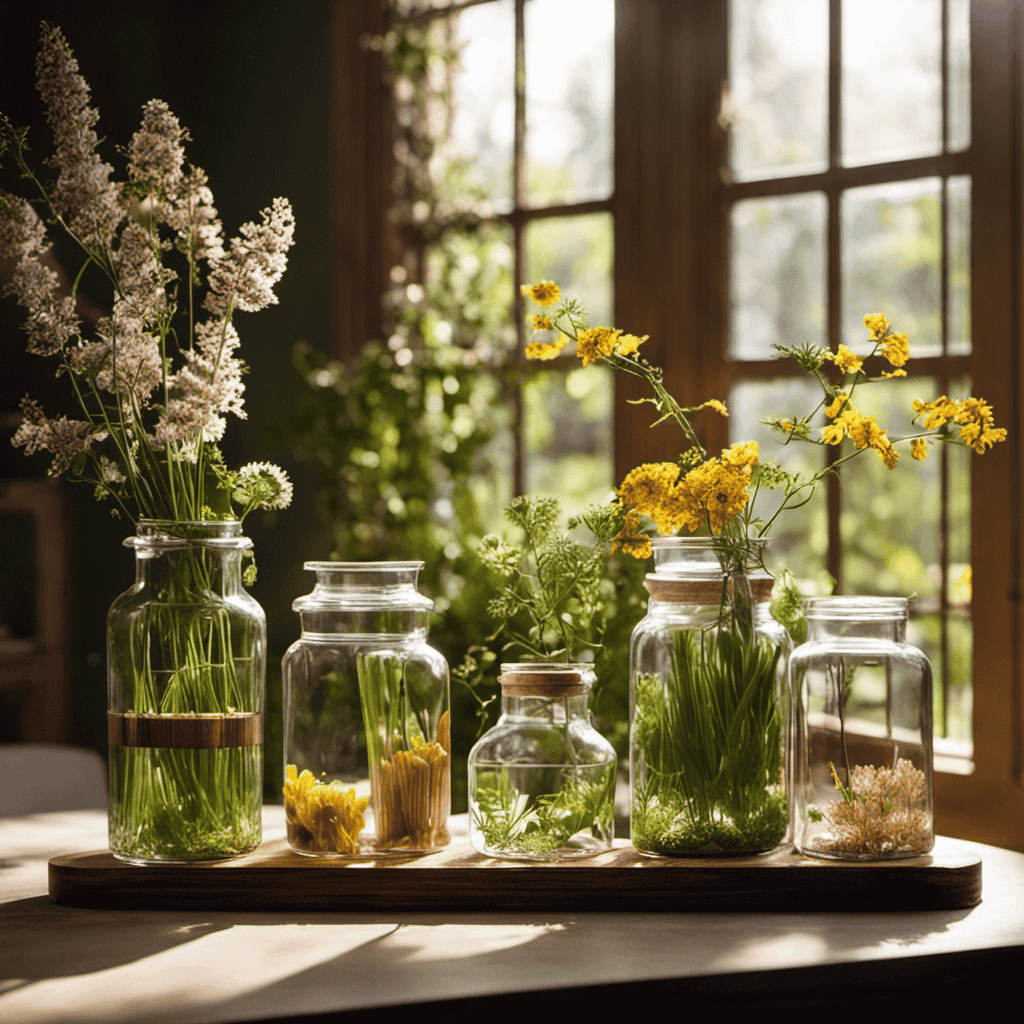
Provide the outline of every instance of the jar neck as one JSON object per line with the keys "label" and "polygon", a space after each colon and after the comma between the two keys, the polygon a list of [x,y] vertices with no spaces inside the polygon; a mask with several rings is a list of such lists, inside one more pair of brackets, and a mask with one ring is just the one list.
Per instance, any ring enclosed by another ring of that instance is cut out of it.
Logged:
{"label": "jar neck", "polygon": [[148,544],[135,546],[136,558],[136,585],[161,594],[163,599],[171,601],[200,593],[210,593],[228,597],[242,592],[242,562],[245,548],[212,548],[203,543],[180,545]]}
{"label": "jar neck", "polygon": [[553,697],[530,695],[513,695],[503,694],[501,700],[501,718],[536,719],[551,724],[564,724],[579,720],[589,722],[588,700],[590,687],[586,686],[584,692],[568,696]]}
{"label": "jar neck", "polygon": [[757,538],[747,540],[740,548],[721,537],[660,537],[652,539],[652,545],[656,576],[697,580],[720,580],[725,576],[740,572],[763,571],[763,565],[768,543],[767,539]]}
{"label": "jar neck", "polygon": [[304,637],[348,635],[365,637],[382,635],[407,637],[411,641],[426,639],[429,625],[430,611],[415,609],[376,607],[338,609],[334,608],[318,609],[308,609],[300,611],[301,630]]}
{"label": "jar neck", "polygon": [[908,601],[901,598],[836,597],[808,599],[806,610],[809,640],[838,639],[871,639],[904,642],[908,615]]}

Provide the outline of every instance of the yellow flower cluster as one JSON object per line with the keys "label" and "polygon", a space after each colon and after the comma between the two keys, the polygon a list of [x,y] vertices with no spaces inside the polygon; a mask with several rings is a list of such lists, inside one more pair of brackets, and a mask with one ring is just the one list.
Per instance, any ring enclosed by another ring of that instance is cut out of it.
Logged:
{"label": "yellow flower cluster", "polygon": [[642,521],[642,516],[638,510],[630,508],[627,512],[623,527],[613,540],[611,548],[612,552],[620,550],[624,553],[639,559],[646,559],[651,557],[653,549],[650,538],[641,531]]}
{"label": "yellow flower cluster", "polygon": [[560,290],[558,285],[553,282],[543,280],[534,284],[525,284],[521,286],[521,293],[540,305],[546,307],[555,303],[560,298]]}
{"label": "yellow flower cluster", "polygon": [[[900,368],[910,359],[908,336],[902,332],[894,332],[884,339],[880,346],[880,353],[892,366]],[[883,376],[895,376],[898,374],[883,374]]]}
{"label": "yellow flower cluster", "polygon": [[603,357],[610,356],[617,346],[622,331],[606,327],[596,327],[579,331],[577,338],[577,355],[581,358],[584,368]]}
{"label": "yellow flower cluster", "polygon": [[[618,492],[619,499],[625,507],[651,518],[661,534],[671,534],[684,527],[693,532],[708,525],[715,534],[721,533],[725,525],[744,510],[749,496],[747,488],[753,468],[760,458],[757,441],[736,444],[724,450],[719,458],[711,458],[691,470],[680,480],[680,468],[674,463],[644,464],[631,471],[623,481]],[[636,538],[625,533],[628,526],[635,534],[636,527],[628,522],[621,533],[623,550],[629,550],[625,543]],[[648,548],[637,542],[636,547],[646,552]]]}
{"label": "yellow flower cluster", "polygon": [[369,803],[369,797],[357,798],[353,787],[346,789],[339,781],[332,781],[329,785],[317,780],[311,772],[305,769],[300,775],[295,765],[288,764],[286,768],[286,778],[283,790],[289,840],[295,845],[313,852],[325,852],[353,855],[359,851],[359,836],[365,825],[364,813]]}
{"label": "yellow flower cluster", "polygon": [[1007,433],[1004,428],[995,428],[993,410],[983,399],[971,397],[957,401],[942,397],[930,403],[919,400],[913,401],[914,421],[923,416],[923,424],[927,430],[936,430],[950,421],[960,426],[960,438],[976,453],[983,454],[987,448],[1006,439]]}
{"label": "yellow flower cluster", "polygon": [[880,313],[864,315],[863,322],[866,328],[872,333],[874,340],[878,340],[886,335],[890,328],[890,325],[885,315]]}
{"label": "yellow flower cluster", "polygon": [[845,344],[840,344],[837,353],[828,357],[845,373],[856,373],[862,369],[863,361],[857,356]]}
{"label": "yellow flower cluster", "polygon": [[717,412],[721,415],[725,417],[729,416],[728,410],[724,403],[717,399],[709,399],[699,408],[710,408]]}
{"label": "yellow flower cluster", "polygon": [[848,435],[858,449],[871,448],[878,453],[886,467],[890,469],[894,468],[898,460],[898,454],[888,437],[886,431],[879,426],[875,417],[861,414],[849,405],[847,395],[841,392],[825,412],[834,420],[822,429],[822,439],[826,444],[837,445]]}
{"label": "yellow flower cluster", "polygon": [[550,317],[540,314],[534,314],[531,319],[532,326],[535,331],[554,330],[554,324]]}
{"label": "yellow flower cluster", "polygon": [[560,334],[554,342],[534,342],[527,345],[525,349],[526,358],[540,360],[550,360],[556,358],[568,342],[568,337]]}

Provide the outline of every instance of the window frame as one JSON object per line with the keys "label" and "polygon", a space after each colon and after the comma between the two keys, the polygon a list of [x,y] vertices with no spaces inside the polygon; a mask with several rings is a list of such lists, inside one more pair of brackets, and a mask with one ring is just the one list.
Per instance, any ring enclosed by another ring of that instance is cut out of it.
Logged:
{"label": "window frame", "polygon": [[[921,360],[940,380],[966,368],[976,393],[991,401],[1011,440],[972,462],[972,504],[974,751],[972,771],[936,771],[936,813],[938,831],[1024,850],[1024,790],[1021,771],[1024,704],[1021,639],[1024,635],[1021,565],[1024,525],[1021,513],[1022,339],[1021,169],[1024,165],[1021,124],[1024,77],[1021,0],[971,0],[972,144],[966,152],[832,171],[826,184],[821,174],[735,185],[721,169],[726,166],[726,132],[718,121],[722,85],[727,79],[727,0],[692,5],[663,0],[616,0],[615,271],[616,324],[651,334],[647,355],[665,368],[667,386],[687,405],[725,394],[735,375],[725,356],[728,325],[728,208],[739,197],[823,189],[829,201],[830,235],[837,233],[841,189],[883,180],[968,174],[972,177],[971,222],[972,356]],[[628,403],[639,396],[631,381],[616,381],[616,478],[641,461],[675,460],[675,439],[662,427],[650,432],[642,409]],[[837,61],[830,72],[830,148],[835,156],[839,142],[835,116]],[[728,444],[727,423],[704,423],[706,445],[714,449]],[[837,241],[833,236],[828,264],[829,294],[839,296]],[[834,347],[840,337],[840,303],[832,302],[828,314],[828,337]]]}

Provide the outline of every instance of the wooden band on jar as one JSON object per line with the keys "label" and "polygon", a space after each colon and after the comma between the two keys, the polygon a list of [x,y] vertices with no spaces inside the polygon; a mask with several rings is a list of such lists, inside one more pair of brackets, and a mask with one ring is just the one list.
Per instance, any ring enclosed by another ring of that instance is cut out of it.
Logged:
{"label": "wooden band on jar", "polygon": [[588,687],[580,681],[580,672],[571,671],[541,673],[517,672],[501,675],[498,680],[501,686],[503,695],[511,696],[566,697],[585,693]]}
{"label": "wooden band on jar", "polygon": [[[716,604],[720,602],[723,591],[722,580],[688,580],[664,578],[649,575],[644,582],[653,600],[685,604]],[[759,603],[769,600],[774,581],[771,577],[750,579],[751,594],[754,601]]]}
{"label": "wooden band on jar", "polygon": [[146,748],[222,749],[255,746],[263,742],[262,713],[249,713],[226,715],[137,715],[108,712],[108,741],[111,746]]}

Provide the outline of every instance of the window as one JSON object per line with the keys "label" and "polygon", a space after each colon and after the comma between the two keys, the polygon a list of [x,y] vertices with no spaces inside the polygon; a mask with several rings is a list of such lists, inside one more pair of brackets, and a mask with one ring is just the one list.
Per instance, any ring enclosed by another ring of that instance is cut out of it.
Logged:
{"label": "window", "polygon": [[[1019,5],[919,0],[734,0],[700,6],[640,0],[618,4],[617,105],[631,114],[617,120],[617,324],[658,336],[667,376],[688,400],[729,394],[732,419],[709,427],[710,448],[756,432],[762,415],[795,409],[802,382],[769,357],[772,341],[862,345],[861,315],[881,310],[912,338],[911,378],[894,384],[901,409],[913,397],[974,391],[994,403],[1002,423],[1017,432],[1020,260],[1018,183],[1011,154],[1018,145],[1013,41],[1019,29]],[[807,577],[824,563],[846,593],[917,590],[911,638],[927,651],[935,667],[939,829],[1023,847],[1020,776],[1019,580],[1018,445],[978,460],[953,449],[900,477],[864,460],[775,538],[775,550]],[[616,449],[619,466],[670,455],[657,431],[645,435],[625,393],[616,396],[617,436],[632,439],[628,458]],[[973,565],[973,602],[965,585],[965,566]]]}

